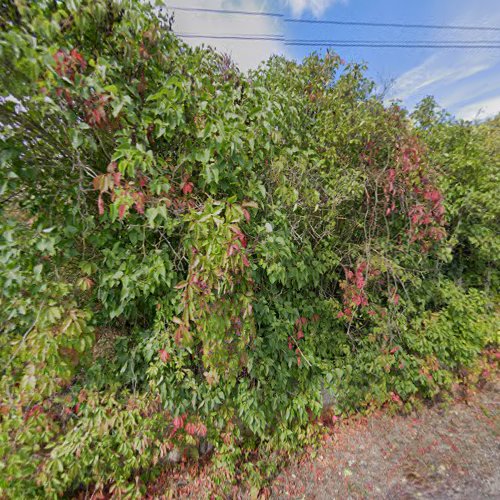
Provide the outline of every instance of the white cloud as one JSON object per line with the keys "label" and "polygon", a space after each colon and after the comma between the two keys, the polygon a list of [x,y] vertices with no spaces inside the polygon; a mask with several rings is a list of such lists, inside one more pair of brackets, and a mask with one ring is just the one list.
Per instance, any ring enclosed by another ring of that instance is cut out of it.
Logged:
{"label": "white cloud", "polygon": [[454,88],[449,90],[446,95],[440,97],[439,104],[444,107],[448,108],[462,104],[463,106],[466,102],[474,100],[476,101],[487,95],[493,93],[500,88],[500,73],[490,75],[486,78],[481,78],[480,82],[473,80],[464,82]]}
{"label": "white cloud", "polygon": [[286,0],[286,3],[290,8],[294,16],[298,16],[302,15],[305,11],[311,11],[315,17],[319,17],[331,6],[337,3],[341,3],[343,4],[347,3],[347,0]]}
{"label": "white cloud", "polygon": [[[282,33],[282,28],[279,18],[264,16],[251,16],[206,12],[180,11],[175,11],[174,33],[188,33],[208,35],[278,35]],[[262,61],[267,59],[273,54],[282,54],[286,53],[284,43],[279,40],[236,40],[212,39],[208,38],[185,38],[186,42],[191,45],[210,45],[222,52],[228,53],[243,71],[255,67]],[[271,4],[256,0],[250,0],[243,2],[236,0],[212,0],[208,1],[198,0],[177,0],[176,5],[184,7],[269,12]]]}
{"label": "white cloud", "polygon": [[465,54],[455,54],[454,57],[451,49],[440,49],[437,53],[431,56],[418,66],[408,71],[396,79],[391,94],[400,99],[405,99],[427,88],[435,88],[439,86],[447,85],[464,79],[486,70],[497,64],[495,58],[487,55],[472,63],[469,55]]}
{"label": "white cloud", "polygon": [[[439,103],[452,109],[459,117],[473,118],[482,104],[489,114],[495,106],[496,98],[484,97],[496,88],[491,82],[499,79],[493,76],[500,66],[497,51],[477,49],[443,49],[437,49],[421,63],[398,77],[391,88],[390,97],[405,100],[407,105],[411,105],[426,95],[435,95]],[[444,24],[487,26],[494,26],[500,24],[500,12],[495,7],[498,0],[481,0],[481,2],[460,2],[461,12],[450,16]],[[440,32],[436,30],[431,40],[436,42],[452,40],[459,42],[486,40],[493,41],[496,37],[494,32],[457,30]],[[456,13],[456,5],[452,13]]]}
{"label": "white cloud", "polygon": [[456,117],[468,120],[483,119],[492,117],[499,113],[500,113],[500,95],[493,97],[469,104],[458,109],[455,113]]}

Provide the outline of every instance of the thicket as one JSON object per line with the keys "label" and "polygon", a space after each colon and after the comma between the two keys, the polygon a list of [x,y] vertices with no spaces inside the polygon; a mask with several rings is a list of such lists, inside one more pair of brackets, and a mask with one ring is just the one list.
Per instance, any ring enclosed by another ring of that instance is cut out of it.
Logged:
{"label": "thicket", "polygon": [[137,0],[17,1],[1,6],[0,159],[0,391],[0,493],[9,498],[46,497],[99,491],[135,497],[175,450],[196,459],[198,449],[213,445],[221,482],[252,471],[251,454],[298,448],[311,439],[311,421],[320,414],[327,392],[338,415],[390,404],[407,409],[448,389],[454,380],[472,368],[482,349],[497,346],[498,319],[499,120],[479,125],[453,120],[427,98],[411,116],[397,105],[386,106],[359,64],[346,64],[334,54],[312,55],[299,64],[276,56],[248,75],[240,72],[228,57],[206,48],[189,48],[173,35],[169,16]]}

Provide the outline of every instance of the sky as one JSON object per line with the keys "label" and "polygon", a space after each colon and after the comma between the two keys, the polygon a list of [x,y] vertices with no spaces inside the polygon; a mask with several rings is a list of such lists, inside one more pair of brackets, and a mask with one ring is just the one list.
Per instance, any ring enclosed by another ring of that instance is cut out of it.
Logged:
{"label": "sky", "polygon": [[[406,49],[384,48],[337,48],[333,48],[345,61],[364,62],[368,67],[368,74],[380,88],[386,88],[386,99],[400,101],[411,110],[424,96],[433,95],[438,103],[458,118],[470,120],[489,118],[500,112],[500,49],[474,49],[418,48]],[[165,1],[166,8],[187,7],[281,13],[285,18],[348,21],[481,26],[500,27],[500,0],[183,0]],[[416,29],[295,23],[286,23],[279,17],[175,11],[174,32],[207,35],[283,35],[288,39],[370,40],[396,42],[411,41],[500,41],[500,31],[483,31]],[[190,44],[209,44],[230,55],[243,71],[257,67],[259,63],[274,54],[280,54],[299,61],[309,53],[320,48],[287,46],[280,40],[264,41],[197,39],[185,39]]]}

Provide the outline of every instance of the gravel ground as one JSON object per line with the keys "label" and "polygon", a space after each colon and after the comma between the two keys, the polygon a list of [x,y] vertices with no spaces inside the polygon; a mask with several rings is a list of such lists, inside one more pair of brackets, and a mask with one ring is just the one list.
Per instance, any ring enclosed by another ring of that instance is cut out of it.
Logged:
{"label": "gravel ground", "polygon": [[446,408],[432,407],[410,416],[391,416],[383,411],[367,418],[344,423],[332,429],[321,448],[313,455],[305,456],[300,463],[294,464],[283,470],[273,483],[271,489],[271,498],[341,499],[376,498],[407,499],[417,498],[478,500],[483,499],[500,499],[500,378],[490,382],[479,392],[461,401],[455,402]]}

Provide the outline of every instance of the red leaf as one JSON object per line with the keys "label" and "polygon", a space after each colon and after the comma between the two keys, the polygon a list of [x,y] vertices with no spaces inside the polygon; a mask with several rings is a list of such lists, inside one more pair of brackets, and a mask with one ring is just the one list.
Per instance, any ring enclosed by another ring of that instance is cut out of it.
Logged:
{"label": "red leaf", "polygon": [[206,427],[203,423],[199,423],[197,426],[197,428],[196,432],[198,435],[198,436],[202,437],[206,436],[207,432],[207,428]]}
{"label": "red leaf", "polygon": [[296,326],[305,325],[307,324],[307,319],[308,318],[300,316],[295,322],[295,324]]}
{"label": "red leaf", "polygon": [[297,339],[299,340],[303,338],[304,338],[304,334],[302,330],[299,330],[297,333]]}
{"label": "red leaf", "polygon": [[194,190],[193,189],[194,186],[192,182],[185,182],[182,187],[182,191],[185,195],[190,193]]}
{"label": "red leaf", "polygon": [[247,240],[245,236],[242,232],[237,233],[237,235],[240,242],[244,249],[245,248],[247,247]]}
{"label": "red leaf", "polygon": [[114,172],[113,175],[113,181],[116,187],[120,185],[121,177],[121,173],[119,172]]}
{"label": "red leaf", "polygon": [[185,429],[186,433],[190,435],[194,435],[197,431],[197,427],[192,423],[190,422],[186,424]]}
{"label": "red leaf", "polygon": [[101,217],[104,213],[104,203],[102,198],[101,195],[99,195],[98,200],[98,207],[99,215],[101,215]]}
{"label": "red leaf", "polygon": [[92,110],[92,114],[94,119],[94,123],[97,124],[99,124],[102,118],[103,111],[101,108],[97,108]]}
{"label": "red leaf", "polygon": [[399,395],[393,392],[390,393],[390,394],[392,402],[401,402],[401,399]]}
{"label": "red leaf", "polygon": [[159,356],[161,361],[165,363],[169,361],[170,357],[170,354],[166,351],[164,349],[160,349],[159,352]]}
{"label": "red leaf", "polygon": [[182,428],[184,425],[183,418],[178,416],[179,417],[175,417],[173,421],[173,425],[175,430]]}
{"label": "red leaf", "polygon": [[126,205],[122,204],[119,207],[119,219],[122,220],[125,214],[126,210]]}
{"label": "red leaf", "polygon": [[145,198],[144,193],[140,192],[136,192],[134,196],[135,202],[135,208],[138,213],[143,214],[144,214],[144,206]]}
{"label": "red leaf", "polygon": [[246,255],[244,253],[242,256],[242,261],[245,267],[249,267],[250,265],[250,263]]}
{"label": "red leaf", "polygon": [[230,256],[239,252],[239,246],[236,244],[230,244],[227,251],[227,255]]}
{"label": "red leaf", "polygon": [[248,210],[244,208],[243,210],[243,214],[247,222],[248,223],[249,223],[251,218],[250,214]]}

